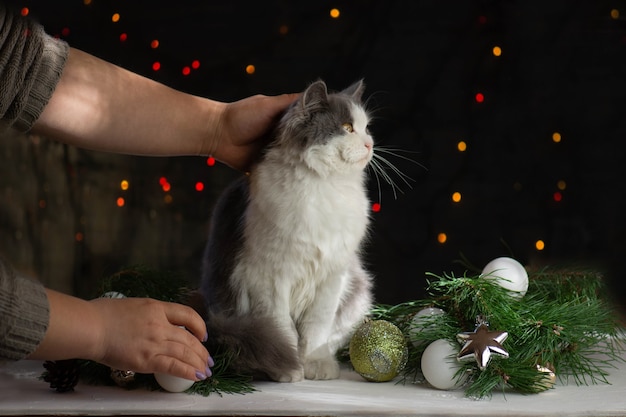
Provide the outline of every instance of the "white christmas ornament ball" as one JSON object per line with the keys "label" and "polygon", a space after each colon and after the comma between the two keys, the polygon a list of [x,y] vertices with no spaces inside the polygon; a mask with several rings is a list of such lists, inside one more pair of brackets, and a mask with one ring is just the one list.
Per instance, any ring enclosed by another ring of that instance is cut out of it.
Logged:
{"label": "white christmas ornament ball", "polygon": [[528,287],[528,275],[526,269],[517,261],[509,257],[499,257],[489,262],[482,270],[481,277],[488,279],[492,279],[500,286],[512,292],[512,296],[516,298],[521,298],[526,294]]}
{"label": "white christmas ornament ball", "polygon": [[185,391],[193,385],[194,381],[162,373],[155,373],[154,376],[156,380],[161,387],[167,391],[176,393]]}
{"label": "white christmas ornament ball", "polygon": [[412,324],[408,331],[409,335],[409,339],[412,340],[413,345],[416,346],[420,345],[424,340],[418,340],[416,339],[420,333],[426,330],[433,328],[436,325],[433,321],[434,317],[445,314],[444,310],[434,307],[428,307],[421,310],[416,313],[412,320]]}
{"label": "white christmas ornament ball", "polygon": [[456,358],[459,349],[449,341],[444,339],[438,339],[428,345],[423,353],[421,360],[421,370],[427,382],[436,389],[447,390],[459,388],[464,382],[464,378],[462,376],[459,381],[455,375],[461,366]]}

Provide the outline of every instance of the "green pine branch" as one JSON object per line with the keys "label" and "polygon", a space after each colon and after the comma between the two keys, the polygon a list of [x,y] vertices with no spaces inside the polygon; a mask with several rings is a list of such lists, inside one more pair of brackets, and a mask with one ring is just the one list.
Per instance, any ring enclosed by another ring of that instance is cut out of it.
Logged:
{"label": "green pine branch", "polygon": [[[493,282],[477,276],[429,275],[428,292],[430,299],[408,302],[394,306],[378,305],[372,311],[373,318],[387,320],[396,324],[407,337],[409,346],[409,360],[403,372],[405,380],[421,381],[421,357],[428,344],[438,339],[445,339],[457,344],[456,334],[474,330],[478,316],[484,317],[492,330],[505,331],[510,335],[503,344],[509,355],[508,359],[494,357],[485,371],[479,371],[475,363],[465,363],[456,375],[470,375],[464,387],[467,396],[480,398],[488,396],[496,389],[512,389],[525,393],[539,392],[547,389],[546,374],[539,371],[537,367],[554,367],[558,378],[564,382],[573,381],[578,384],[608,383],[609,372],[622,358],[624,347],[618,336],[619,325],[613,310],[605,301],[601,275],[593,270],[546,269],[529,272],[529,287],[526,295],[520,299],[513,298],[510,293]],[[422,318],[420,329],[416,329],[412,319],[417,312],[428,306],[442,308],[447,314]]]}
{"label": "green pine branch", "polygon": [[208,379],[194,383],[186,392],[207,396],[213,393],[220,395],[225,394],[243,394],[255,392],[256,390],[252,384],[252,377],[248,375],[243,375],[233,370],[231,364],[233,358],[235,354],[234,352],[222,351],[219,350],[211,354],[215,361],[215,365],[212,369],[213,375]]}

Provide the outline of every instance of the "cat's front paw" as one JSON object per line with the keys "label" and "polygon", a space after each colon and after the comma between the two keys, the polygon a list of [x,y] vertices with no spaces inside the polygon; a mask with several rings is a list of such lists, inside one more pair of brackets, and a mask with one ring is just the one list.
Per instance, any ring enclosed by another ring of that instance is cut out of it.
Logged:
{"label": "cat's front paw", "polygon": [[274,374],[270,375],[271,379],[278,382],[301,382],[304,378],[304,372],[303,368],[299,368],[291,371],[278,374]]}
{"label": "cat's front paw", "polygon": [[339,365],[337,361],[333,359],[323,359],[321,360],[310,360],[305,362],[304,369],[304,376],[306,379],[319,380],[338,379],[340,371]]}

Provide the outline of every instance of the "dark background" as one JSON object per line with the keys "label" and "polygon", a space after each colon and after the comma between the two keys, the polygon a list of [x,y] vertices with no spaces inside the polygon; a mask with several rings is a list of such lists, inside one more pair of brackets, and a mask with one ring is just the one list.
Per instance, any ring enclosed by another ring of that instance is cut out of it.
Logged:
{"label": "dark background", "polygon": [[[390,185],[370,179],[371,199],[382,208],[372,213],[373,226],[365,260],[376,276],[377,301],[392,304],[423,296],[426,272],[463,274],[467,267],[455,261],[465,258],[479,269],[496,256],[510,255],[527,265],[580,265],[605,272],[617,299],[624,295],[621,261],[625,252],[624,141],[626,137],[626,1],[600,0],[439,1],[401,0],[309,1],[90,1],[20,1],[9,2],[43,23],[47,31],[92,54],[186,92],[229,102],[257,93],[270,94],[299,91],[320,77],[333,89],[341,89],[360,78],[365,78],[369,106],[376,116],[371,130],[379,145],[401,150],[390,160],[411,179],[410,186],[394,176],[401,190],[396,199]],[[52,285],[86,296],[99,278],[128,264],[142,263],[184,272],[193,281],[197,275],[210,211],[221,188],[237,174],[222,165],[207,166],[205,158],[148,158],[90,153],[32,137],[6,139],[11,151],[0,152],[1,195],[5,201],[2,250],[18,265]],[[172,189],[166,193],[158,183],[165,176]],[[131,184],[125,192],[117,186],[123,178]],[[126,199],[123,208],[115,205],[119,195]],[[461,192],[461,202],[454,203],[452,193]],[[468,146],[463,153],[456,148],[461,140]],[[201,193],[194,188],[199,180],[206,186]],[[40,259],[46,251],[55,253],[45,262]],[[439,244],[438,233],[446,233],[447,241]],[[339,18],[329,16],[332,8],[340,10]],[[539,239],[546,244],[542,251],[534,246]],[[250,63],[256,67],[252,75],[245,70]],[[494,46],[501,47],[501,56],[493,55]],[[121,14],[118,23],[110,19],[114,13]],[[157,60],[161,66],[157,72],[151,68]],[[65,226],[52,230],[62,220]]]}

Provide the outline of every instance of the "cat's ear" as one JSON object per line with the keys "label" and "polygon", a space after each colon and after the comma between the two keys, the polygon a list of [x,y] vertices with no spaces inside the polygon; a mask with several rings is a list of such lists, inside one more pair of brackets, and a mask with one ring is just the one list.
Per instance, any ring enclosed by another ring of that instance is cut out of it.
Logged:
{"label": "cat's ear", "polygon": [[342,91],[342,93],[352,97],[354,100],[360,102],[363,95],[365,89],[365,85],[363,79],[361,79]]}
{"label": "cat's ear", "polygon": [[303,92],[302,99],[302,105],[304,110],[309,112],[324,109],[328,107],[328,93],[326,85],[323,81],[320,80],[313,83]]}

